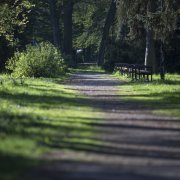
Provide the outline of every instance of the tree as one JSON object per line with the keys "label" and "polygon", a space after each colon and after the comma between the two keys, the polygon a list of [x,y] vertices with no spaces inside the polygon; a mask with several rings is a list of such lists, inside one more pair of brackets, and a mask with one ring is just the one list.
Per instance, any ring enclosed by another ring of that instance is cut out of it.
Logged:
{"label": "tree", "polygon": [[56,0],[49,0],[50,10],[51,19],[53,32],[53,38],[54,44],[55,46],[60,48],[61,45],[60,40],[61,42],[60,33],[60,29],[59,20],[57,16],[57,4]]}
{"label": "tree", "polygon": [[113,23],[115,17],[116,11],[116,0],[112,0],[111,3],[106,19],[102,35],[102,37],[99,49],[98,60],[98,64],[99,66],[103,64],[104,63],[104,59],[105,49],[107,38],[108,37],[110,28]]}
{"label": "tree", "polygon": [[0,3],[0,51],[0,70],[3,70],[6,60],[13,54],[13,50],[17,45],[19,41],[18,37],[23,33],[29,21],[29,15],[33,6],[34,5],[27,0],[1,0]]}
{"label": "tree", "polygon": [[[152,66],[153,70],[154,74],[155,72],[156,74],[157,70],[156,56],[155,49],[154,37],[154,33],[147,25],[146,32],[146,43],[145,60],[144,65],[148,66]],[[148,13],[153,13],[155,11],[156,5],[156,0],[149,0],[149,2],[147,4],[147,15],[148,17]],[[148,21],[147,23],[149,23]]]}
{"label": "tree", "polygon": [[64,0],[63,2],[64,8],[63,6],[64,12],[64,51],[65,55],[68,55],[72,57],[73,53],[73,45],[72,41],[73,43],[72,36],[72,28],[73,24],[72,20],[73,8],[74,3],[73,0]]}
{"label": "tree", "polygon": [[0,4],[0,36],[4,36],[6,40],[11,41],[13,41],[15,30],[19,33],[22,33],[28,22],[28,14],[29,14],[32,7],[32,4],[27,0],[22,1],[18,0],[14,1],[12,0],[8,0],[10,1],[1,1]]}
{"label": "tree", "polygon": [[155,39],[160,42],[160,65],[160,76],[163,81],[165,78],[165,62],[164,45],[172,35],[174,33],[177,28],[178,14],[178,10],[177,6],[178,2],[177,0],[172,1],[170,0],[159,0],[157,1],[156,2],[156,11],[150,14],[151,22],[150,26],[153,31],[155,35]]}
{"label": "tree", "polygon": [[90,0],[82,1],[84,0],[80,0],[75,2],[73,13],[73,42],[74,48],[79,49],[83,49],[83,53],[79,54],[79,61],[82,61],[83,58],[86,61],[93,61],[97,60],[97,54],[99,50],[99,46],[101,41],[102,36],[102,32],[103,30],[107,12],[109,8],[110,2],[109,0],[100,0],[96,1]]}
{"label": "tree", "polygon": [[[139,27],[138,24],[142,24],[146,31],[147,32],[146,37],[147,42],[146,43],[147,47],[146,56],[146,65],[147,63],[149,54],[152,55],[152,53],[150,53],[153,48],[153,40],[151,39],[154,39],[161,42],[161,48],[160,52],[163,53],[161,56],[160,69],[161,79],[164,79],[164,62],[165,58],[164,57],[163,45],[164,43],[170,36],[175,30],[177,26],[177,19],[178,9],[176,8],[177,4],[177,0],[172,1],[170,0],[157,0],[159,1],[151,0],[131,0],[127,1],[123,0],[119,0],[119,6],[121,6],[125,7],[126,11],[125,16],[127,17],[129,24],[130,29],[135,31],[136,32]],[[150,59],[152,64],[152,59],[154,59],[152,56]]]}

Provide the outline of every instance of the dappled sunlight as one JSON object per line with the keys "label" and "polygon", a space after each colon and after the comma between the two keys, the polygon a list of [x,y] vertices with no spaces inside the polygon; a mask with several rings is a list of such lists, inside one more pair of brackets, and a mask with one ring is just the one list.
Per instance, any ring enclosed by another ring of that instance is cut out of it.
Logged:
{"label": "dappled sunlight", "polygon": [[133,0],[49,0],[0,0],[0,180],[180,180],[180,73],[180,48],[179,43],[180,37],[178,0],[163,0],[153,1]]}
{"label": "dappled sunlight", "polygon": [[[171,117],[157,116],[151,113],[151,110],[173,110],[179,107],[177,100],[179,97],[178,86],[165,93],[164,87],[155,86],[155,90],[151,90],[152,84],[126,84],[106,74],[84,74],[73,75],[67,85],[58,84],[57,81],[46,81],[46,79],[27,79],[25,85],[19,85],[5,84],[0,88],[1,101],[2,107],[0,111],[0,137],[1,141],[0,148],[0,160],[5,163],[5,169],[11,169],[14,173],[20,169],[24,171],[28,168],[37,165],[25,175],[25,179],[37,179],[40,177],[59,177],[59,173],[64,178],[74,179],[74,173],[78,177],[84,177],[84,173],[91,172],[96,173],[93,169],[93,167],[98,167],[102,170],[96,172],[104,175],[105,173],[108,180],[114,174],[124,176],[132,177],[131,171],[134,171],[133,177],[160,178],[164,178],[165,174],[174,179],[178,179],[179,173],[169,174],[160,169],[156,172],[156,168],[171,166],[170,170],[176,172],[180,164],[180,144],[179,140],[180,122],[177,118]],[[142,173],[138,174],[138,168],[134,167],[143,167],[146,175]],[[149,164],[154,172],[154,175],[148,174]],[[107,167],[112,167],[110,170],[111,174],[106,174]],[[3,161],[7,159],[12,162],[12,166]],[[79,170],[73,172],[72,167],[76,166]],[[120,166],[126,169],[125,171],[118,171]],[[15,163],[14,158],[19,165],[14,169]],[[5,173],[1,173],[0,176],[5,177]],[[24,169],[21,167],[23,162]]]}
{"label": "dappled sunlight", "polygon": [[[163,82],[164,81],[156,81],[156,80],[151,83],[137,82],[124,81],[120,87],[119,85],[119,96],[126,102],[136,103],[145,107],[143,108],[149,108],[153,110],[157,114],[166,114],[168,115],[180,117],[179,111],[180,107],[180,87],[179,80],[180,76],[178,75],[173,75],[167,74],[167,80]],[[155,79],[157,79],[157,76],[155,76]]]}
{"label": "dappled sunlight", "polygon": [[[10,156],[26,158],[35,158],[44,152],[48,152],[52,147],[55,148],[55,144],[66,142],[72,144],[76,144],[79,140],[82,144],[87,142],[98,143],[91,138],[95,136],[96,132],[89,123],[82,123],[84,118],[91,118],[92,111],[84,98],[76,94],[73,90],[69,90],[64,86],[51,81],[46,81],[46,79],[26,79],[25,84],[21,85],[19,84],[15,86],[11,83],[5,83],[0,88],[1,103],[0,116],[0,137],[1,141],[0,146],[0,154],[4,157],[5,156],[10,158]],[[14,169],[13,165],[7,165],[9,169]],[[5,164],[3,158],[0,161]],[[2,171],[0,176],[3,177]],[[20,163],[19,159],[16,163]]]}

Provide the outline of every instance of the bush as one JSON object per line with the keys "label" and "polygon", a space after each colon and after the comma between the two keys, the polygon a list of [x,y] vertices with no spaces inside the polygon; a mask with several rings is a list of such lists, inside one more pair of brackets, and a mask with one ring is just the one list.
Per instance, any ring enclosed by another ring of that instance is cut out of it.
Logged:
{"label": "bush", "polygon": [[61,74],[65,73],[65,71],[66,67],[60,51],[50,43],[46,42],[42,42],[44,43],[41,43],[37,46],[28,45],[25,51],[21,52],[16,52],[14,56],[10,59],[8,61],[6,65],[6,68],[11,71],[13,76],[18,77],[55,77]]}

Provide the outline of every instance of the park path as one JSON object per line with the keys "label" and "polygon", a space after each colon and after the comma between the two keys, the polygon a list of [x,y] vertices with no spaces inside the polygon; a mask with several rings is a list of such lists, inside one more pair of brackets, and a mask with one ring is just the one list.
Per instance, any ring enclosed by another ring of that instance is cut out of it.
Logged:
{"label": "park path", "polygon": [[78,90],[80,94],[85,95],[90,106],[94,107],[94,113],[99,113],[99,118],[91,125],[99,130],[96,139],[103,142],[103,145],[90,146],[83,151],[76,151],[54,152],[47,157],[46,158],[55,163],[42,167],[34,172],[29,179],[37,180],[121,180],[180,180],[180,121],[174,118],[153,115],[150,110],[140,105],[122,102],[121,97],[118,93],[118,86],[121,86],[121,81],[114,79],[111,75],[100,73],[90,73],[78,73],[72,76],[70,82],[67,86],[68,88]]}

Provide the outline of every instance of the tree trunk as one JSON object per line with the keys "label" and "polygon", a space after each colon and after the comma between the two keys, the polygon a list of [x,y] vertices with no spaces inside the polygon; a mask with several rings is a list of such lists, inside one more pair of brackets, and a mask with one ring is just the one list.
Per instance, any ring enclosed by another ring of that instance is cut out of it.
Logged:
{"label": "tree trunk", "polygon": [[163,43],[161,40],[160,51],[161,55],[160,68],[160,76],[161,80],[165,80],[165,61],[164,50]]}
{"label": "tree trunk", "polygon": [[[147,66],[152,66],[153,70],[153,73],[157,73],[157,67],[156,56],[154,42],[153,36],[153,32],[148,28],[146,31],[146,44],[145,59],[145,63],[143,63]],[[156,6],[156,0],[149,0],[147,4],[147,15],[150,12],[155,12]]]}
{"label": "tree trunk", "polygon": [[107,38],[108,37],[110,28],[113,23],[115,17],[116,11],[116,0],[112,0],[108,13],[106,19],[104,27],[101,41],[99,50],[98,59],[98,65],[101,66],[104,62],[104,57],[106,44]]}
{"label": "tree trunk", "polygon": [[73,0],[64,0],[64,51],[65,55],[68,55],[72,57],[73,55],[72,34],[72,21],[73,5],[74,5]]}
{"label": "tree trunk", "polygon": [[50,10],[51,20],[53,32],[53,41],[55,46],[59,48],[61,47],[60,38],[60,29],[59,22],[56,12],[56,2],[57,4],[56,0],[49,0]]}
{"label": "tree trunk", "polygon": [[143,63],[147,66],[152,66],[153,70],[153,73],[156,73],[157,71],[157,65],[156,60],[155,49],[154,44],[153,35],[152,31],[148,30],[146,32],[146,44],[145,59],[145,63]]}

